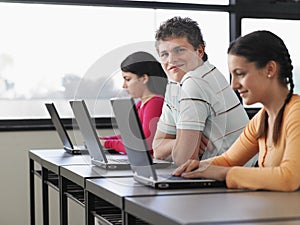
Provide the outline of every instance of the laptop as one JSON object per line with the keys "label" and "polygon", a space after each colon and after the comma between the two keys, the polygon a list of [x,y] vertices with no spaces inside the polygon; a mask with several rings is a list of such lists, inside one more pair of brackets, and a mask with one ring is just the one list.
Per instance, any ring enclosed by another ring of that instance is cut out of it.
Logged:
{"label": "laptop", "polygon": [[54,103],[45,103],[45,105],[49,113],[53,124],[63,144],[63,146],[66,152],[73,154],[87,154],[88,152],[85,146],[79,146],[73,145],[71,139],[68,134],[62,122]]}
{"label": "laptop", "polygon": [[105,148],[101,144],[95,127],[93,124],[92,119],[89,113],[88,109],[84,100],[73,100],[75,101],[70,101],[71,107],[78,125],[81,133],[83,137],[89,153],[91,157],[91,163],[102,168],[114,170],[126,170],[130,169],[130,166],[127,155],[120,155],[122,154],[114,155],[106,154]]}
{"label": "laptop", "polygon": [[133,174],[133,178],[138,182],[151,187],[159,189],[191,188],[226,187],[225,182],[222,182],[214,180],[198,178],[199,179],[186,179],[179,177],[172,176],[171,174],[162,174],[158,175],[153,164],[153,160],[146,140],[142,128],[133,99],[130,97],[128,98],[115,98],[111,99],[112,106],[116,119],[117,124],[119,129],[122,134],[122,139],[124,143]]}

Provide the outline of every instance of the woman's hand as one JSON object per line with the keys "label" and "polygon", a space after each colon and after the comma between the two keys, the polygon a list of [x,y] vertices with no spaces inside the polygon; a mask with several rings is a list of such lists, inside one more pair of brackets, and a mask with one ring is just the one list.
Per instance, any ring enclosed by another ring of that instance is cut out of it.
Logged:
{"label": "woman's hand", "polygon": [[105,144],[105,140],[100,138],[99,139],[99,140],[102,146],[106,145]]}
{"label": "woman's hand", "polygon": [[212,164],[208,161],[188,160],[188,161],[176,169],[173,173],[174,176],[180,176],[184,178],[201,178],[212,179],[222,181],[226,179],[226,177],[227,173],[230,168],[231,167],[226,167],[211,165]]}
{"label": "woman's hand", "polygon": [[185,163],[178,167],[173,173],[174,176],[183,176],[187,174],[187,173],[191,173],[193,171],[199,170],[199,172],[200,172],[206,169],[209,164],[208,162],[200,162],[202,161],[190,159]]}

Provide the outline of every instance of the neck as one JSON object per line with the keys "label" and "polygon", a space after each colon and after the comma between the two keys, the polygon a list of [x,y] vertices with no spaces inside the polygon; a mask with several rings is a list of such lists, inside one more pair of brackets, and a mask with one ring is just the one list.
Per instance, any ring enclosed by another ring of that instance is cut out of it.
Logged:
{"label": "neck", "polygon": [[263,104],[270,118],[276,118],[277,115],[279,111],[283,105],[289,93],[289,91],[287,87],[284,91],[278,92],[278,91],[269,94],[269,101],[264,102]]}
{"label": "neck", "polygon": [[144,104],[152,98],[155,94],[153,93],[148,93],[147,95],[143,95],[141,98],[142,105],[143,104]]}

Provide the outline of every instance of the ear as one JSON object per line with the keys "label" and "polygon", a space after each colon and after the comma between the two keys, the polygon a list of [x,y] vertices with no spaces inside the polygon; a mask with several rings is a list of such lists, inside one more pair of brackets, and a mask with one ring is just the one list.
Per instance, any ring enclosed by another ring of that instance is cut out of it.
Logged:
{"label": "ear", "polygon": [[150,77],[146,74],[144,74],[140,77],[142,80],[144,85],[145,84],[148,82],[149,78]]}
{"label": "ear", "polygon": [[204,45],[201,45],[196,49],[198,57],[199,57],[201,60],[205,52],[205,48]]}
{"label": "ear", "polygon": [[265,67],[267,77],[270,78],[271,78],[275,77],[278,73],[278,67],[277,63],[273,60],[272,60],[268,62]]}

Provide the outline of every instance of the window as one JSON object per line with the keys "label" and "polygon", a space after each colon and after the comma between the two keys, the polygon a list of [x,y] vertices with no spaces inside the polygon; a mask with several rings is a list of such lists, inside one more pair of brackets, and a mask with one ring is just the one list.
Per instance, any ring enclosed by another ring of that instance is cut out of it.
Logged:
{"label": "window", "polygon": [[[287,47],[289,51],[292,60],[293,70],[293,75],[295,86],[294,92],[300,94],[300,77],[297,75],[300,74],[300,63],[298,59],[300,58],[300,47],[297,43],[300,38],[300,33],[295,31],[295,28],[300,26],[300,20],[293,20],[271,19],[252,19],[246,18],[242,20],[242,36],[253,31],[260,30],[268,30],[274,33],[279,36],[283,40]],[[247,107],[260,107],[260,104],[254,104],[256,105],[246,106]]]}
{"label": "window", "polygon": [[227,12],[213,12],[174,10],[161,10],[137,8],[124,8],[93,6],[8,3],[0,3],[0,26],[1,30],[0,41],[0,119],[23,119],[50,118],[43,103],[51,101],[55,102],[62,117],[68,117],[72,116],[68,101],[75,98],[82,99],[87,99],[93,116],[109,117],[112,113],[108,99],[120,95],[124,95],[119,67],[122,60],[133,51],[142,50],[148,51],[157,56],[154,46],[154,34],[160,23],[165,20],[174,16],[187,16],[199,22],[207,45],[207,51],[210,62],[218,67],[227,76],[226,51],[229,41],[229,17]]}

